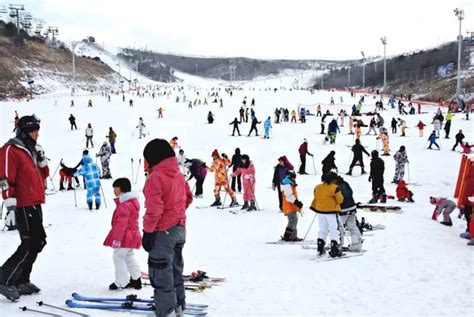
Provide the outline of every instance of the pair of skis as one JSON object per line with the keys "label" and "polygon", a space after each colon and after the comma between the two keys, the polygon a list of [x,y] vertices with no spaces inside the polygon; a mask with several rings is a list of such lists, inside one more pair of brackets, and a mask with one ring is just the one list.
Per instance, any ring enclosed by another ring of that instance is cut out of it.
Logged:
{"label": "pair of skis", "polygon": [[131,158],[131,167],[132,181],[134,185],[136,185],[138,181],[139,172],[141,164],[141,157],[138,161],[138,165],[136,170],[136,174],[134,174],[134,160],[135,159]]}

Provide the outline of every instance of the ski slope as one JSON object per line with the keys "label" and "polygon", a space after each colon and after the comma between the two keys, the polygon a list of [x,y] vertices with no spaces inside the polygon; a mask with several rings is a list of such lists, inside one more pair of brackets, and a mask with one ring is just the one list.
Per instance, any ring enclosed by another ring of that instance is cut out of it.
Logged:
{"label": "ski slope", "polygon": [[[271,189],[273,170],[279,156],[286,155],[296,168],[299,162],[298,147],[307,137],[317,175],[297,176],[299,198],[304,204],[304,214],[298,222],[299,235],[304,236],[315,213],[309,210],[313,189],[320,181],[322,159],[332,150],[336,150],[336,163],[341,173],[347,171],[350,161],[353,136],[348,134],[348,123],[342,128],[335,145],[323,144],[324,135],[320,135],[320,118],[309,116],[306,124],[273,124],[272,138],[246,137],[251,124],[241,124],[242,137],[232,137],[230,122],[236,117],[244,96],[249,102],[254,96],[256,116],[261,121],[272,115],[276,107],[288,107],[290,112],[300,104],[321,103],[324,112],[328,107],[333,114],[342,108],[348,109],[359,100],[345,93],[294,91],[265,91],[266,84],[256,83],[252,88],[235,91],[232,97],[221,91],[224,107],[213,104],[188,109],[187,103],[175,103],[177,90],[172,90],[172,96],[155,98],[127,96],[126,102],[114,94],[110,103],[103,97],[93,96],[94,108],[87,108],[87,96],[75,98],[76,108],[69,108],[70,97],[60,97],[56,108],[53,98],[0,104],[2,123],[0,130],[2,143],[12,136],[14,110],[21,115],[36,113],[42,120],[39,142],[45,149],[53,173],[62,157],[67,165],[73,166],[79,162],[85,144],[84,130],[88,122],[95,128],[96,147],[90,153],[95,155],[111,126],[117,133],[117,154],[111,157],[111,171],[114,178],[131,176],[131,157],[137,163],[147,142],[156,137],[168,139],[178,135],[180,144],[188,158],[200,158],[210,164],[213,149],[231,156],[237,146],[250,157],[256,168],[256,198],[261,211],[235,215],[225,210],[195,208],[210,205],[213,201],[213,173],[208,173],[204,186],[204,198],[195,200],[187,212],[187,241],[184,251],[186,273],[201,269],[213,276],[227,277],[227,282],[200,293],[187,293],[187,302],[210,304],[207,316],[321,316],[325,315],[352,316],[472,316],[474,312],[473,289],[473,269],[474,251],[458,236],[465,228],[465,221],[457,218],[457,211],[452,212],[454,227],[445,227],[430,219],[433,208],[428,199],[430,195],[452,197],[460,162],[460,153],[451,151],[456,132],[462,128],[469,142],[473,142],[473,121],[466,121],[457,113],[453,119],[451,139],[440,139],[441,151],[429,151],[425,147],[436,107],[422,106],[426,114],[405,116],[409,129],[405,138],[390,134],[390,145],[392,156],[401,145],[406,145],[409,161],[410,181],[422,185],[409,187],[415,194],[415,204],[401,203],[404,214],[357,212],[370,223],[386,225],[386,229],[365,238],[363,256],[327,262],[311,261],[317,251],[304,249],[296,245],[270,245],[265,242],[278,240],[288,221],[278,210],[278,194]],[[87,208],[84,190],[76,190],[78,208],[74,208],[74,193],[70,191],[48,196],[43,209],[48,243],[35,264],[31,278],[42,290],[39,295],[22,297],[17,304],[0,297],[1,316],[30,316],[19,310],[19,306],[35,308],[37,300],[60,306],[74,292],[89,296],[122,296],[132,293],[145,297],[153,295],[149,286],[140,290],[109,291],[107,286],[115,280],[111,249],[101,245],[109,230],[113,207],[112,180],[103,180],[102,184],[108,208],[103,204],[99,212],[90,212]],[[367,202],[372,194],[367,175],[359,176],[361,170],[356,166],[352,177],[343,175],[353,188],[356,201]],[[18,247],[19,239],[17,232],[1,232],[1,263]],[[387,194],[395,195],[395,185],[390,184],[395,169],[393,157],[384,157]],[[140,140],[135,130],[139,117],[143,117],[151,136]],[[93,316],[136,316],[136,313],[81,310]],[[370,151],[377,148],[376,137],[363,135],[362,142]],[[143,271],[147,271],[147,253],[141,249],[135,253]],[[68,118],[71,113],[76,117],[79,130],[70,132]],[[422,139],[415,126],[420,118],[428,126]],[[387,127],[392,117],[399,117],[395,110],[387,110],[383,115]],[[373,111],[375,100],[368,97],[362,111]],[[144,179],[141,167],[135,191],[143,189]],[[328,106],[331,95],[337,102],[342,95],[346,104]],[[210,110],[216,115],[214,125],[207,124],[206,116]],[[317,220],[308,235],[308,239],[317,239]],[[184,91],[188,100],[196,98],[195,89]],[[159,106],[165,108],[164,119],[156,119]],[[308,156],[307,171],[314,174],[313,161]],[[129,98],[134,98],[135,107],[128,107]],[[201,88],[200,96],[207,95],[206,88]],[[53,185],[59,186],[57,173]],[[242,195],[238,193],[237,200],[242,204]],[[258,130],[263,134],[263,123]],[[56,313],[53,309],[41,308]]]}

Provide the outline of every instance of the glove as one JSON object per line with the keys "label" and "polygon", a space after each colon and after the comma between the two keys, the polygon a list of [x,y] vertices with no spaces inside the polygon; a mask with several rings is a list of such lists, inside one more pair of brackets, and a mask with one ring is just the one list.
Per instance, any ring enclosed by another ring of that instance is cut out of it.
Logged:
{"label": "glove", "polygon": [[112,243],[112,248],[115,249],[116,249],[121,247],[121,241],[117,240],[114,240]]}
{"label": "glove", "polygon": [[15,210],[17,202],[16,198],[12,197],[11,198],[7,198],[4,202],[5,206],[7,210],[7,212],[10,212]]}
{"label": "glove", "polygon": [[153,246],[153,239],[154,233],[151,233],[143,232],[142,241],[142,245],[144,249],[148,252],[149,252],[152,250]]}
{"label": "glove", "polygon": [[36,143],[35,149],[37,153],[37,162],[39,167],[42,168],[46,167],[48,164],[48,159],[46,158],[44,150],[41,145],[37,144]]}
{"label": "glove", "polygon": [[252,176],[250,175],[246,175],[245,174],[244,179],[249,180],[253,179],[252,178]]}
{"label": "glove", "polygon": [[315,155],[312,154],[308,154],[312,157]]}
{"label": "glove", "polygon": [[301,201],[297,200],[295,200],[294,205],[295,205],[299,208],[301,209],[303,207],[303,203]]}
{"label": "glove", "polygon": [[370,176],[369,175],[368,181],[371,182],[372,181],[372,177]]}
{"label": "glove", "polygon": [[275,191],[276,189],[276,188],[275,184],[272,184],[272,190]]}

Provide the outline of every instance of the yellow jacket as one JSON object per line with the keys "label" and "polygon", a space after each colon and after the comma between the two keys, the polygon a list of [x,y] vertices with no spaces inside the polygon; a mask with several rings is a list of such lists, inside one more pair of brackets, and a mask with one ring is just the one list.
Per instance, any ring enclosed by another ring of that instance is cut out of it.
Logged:
{"label": "yellow jacket", "polygon": [[314,198],[311,205],[310,209],[318,213],[339,213],[341,210],[340,205],[343,201],[343,196],[340,190],[335,184],[331,184],[321,183],[314,188]]}

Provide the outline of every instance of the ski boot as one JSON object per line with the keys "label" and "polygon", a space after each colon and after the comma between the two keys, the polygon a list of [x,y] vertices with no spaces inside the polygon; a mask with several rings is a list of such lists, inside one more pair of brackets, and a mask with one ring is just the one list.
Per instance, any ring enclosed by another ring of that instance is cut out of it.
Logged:
{"label": "ski boot", "polygon": [[67,188],[68,192],[70,190],[74,190],[73,186],[72,188],[72,183],[69,183]]}
{"label": "ski boot", "polygon": [[374,194],[373,196],[372,194],[372,199],[368,201],[370,202],[367,203],[372,204],[377,203],[378,201],[378,196]]}
{"label": "ski boot", "polygon": [[326,253],[325,248],[325,241],[322,239],[318,239],[317,242],[317,251],[319,256],[321,256],[325,254]]}
{"label": "ski boot", "polygon": [[230,207],[232,207],[239,206],[239,205],[235,197],[230,198],[232,199],[231,204],[230,202]]}
{"label": "ski boot", "polygon": [[331,243],[331,247],[329,253],[330,256],[333,257],[340,257],[342,256],[342,252],[338,243],[334,240],[332,240]]}
{"label": "ski boot", "polygon": [[297,229],[295,229],[291,237],[291,241],[297,242],[302,241],[304,240],[300,238],[298,238],[297,233]]}
{"label": "ski boot", "polygon": [[294,230],[290,228],[287,227],[285,230],[284,235],[280,238],[284,241],[293,241],[292,238],[293,238]]}
{"label": "ski boot", "polygon": [[222,204],[219,196],[216,196],[215,201],[214,203],[209,206],[214,207],[221,206]]}
{"label": "ski boot", "polygon": [[447,226],[452,226],[453,225],[452,222],[448,221],[441,221],[440,224]]}
{"label": "ski boot", "polygon": [[380,202],[382,203],[386,203],[387,201],[387,195],[385,194],[380,195],[382,196]]}
{"label": "ski boot", "polygon": [[20,297],[20,295],[16,287],[14,286],[9,286],[1,284],[0,285],[0,294],[4,295],[6,298],[12,301],[15,301],[19,299]]}
{"label": "ski boot", "polygon": [[362,169],[361,176],[363,174],[367,174],[365,170],[364,169],[363,167]]}
{"label": "ski boot", "polygon": [[100,204],[96,204],[96,210],[99,210],[100,206]]}
{"label": "ski boot", "polygon": [[471,238],[469,242],[467,242],[467,245],[470,246],[474,246],[474,238]]}
{"label": "ski boot", "polygon": [[60,183],[60,184],[59,190],[62,191],[60,190],[65,190],[65,188],[63,184],[64,183]]}
{"label": "ski boot", "polygon": [[127,286],[134,289],[139,290],[142,288],[142,282],[140,276],[139,278],[135,280],[131,278],[129,284]]}
{"label": "ski boot", "polygon": [[16,287],[20,295],[30,295],[38,293],[42,290],[34,284],[29,282],[28,283],[20,284]]}
{"label": "ski boot", "polygon": [[250,205],[247,210],[247,211],[251,212],[250,211],[258,210],[257,209],[255,205],[255,202],[254,201],[250,201]]}
{"label": "ski boot", "polygon": [[93,205],[91,201],[90,203],[88,203],[89,210],[92,211]]}
{"label": "ski boot", "polygon": [[119,289],[117,285],[114,283],[113,283],[109,285],[109,290],[118,290]]}
{"label": "ski boot", "polygon": [[351,169],[345,174],[348,175],[352,176],[352,169]]}
{"label": "ski boot", "polygon": [[249,208],[249,206],[248,201],[244,200],[244,204],[241,209],[241,210],[245,210]]}

